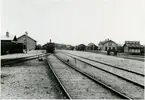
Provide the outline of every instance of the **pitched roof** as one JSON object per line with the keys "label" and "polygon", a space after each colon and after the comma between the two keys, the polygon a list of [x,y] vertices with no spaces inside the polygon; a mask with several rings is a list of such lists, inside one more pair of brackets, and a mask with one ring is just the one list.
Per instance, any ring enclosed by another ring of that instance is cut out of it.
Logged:
{"label": "pitched roof", "polygon": [[91,42],[91,43],[88,44],[88,46],[90,46],[95,45],[95,44]]}
{"label": "pitched roof", "polygon": [[125,41],[125,43],[132,44],[140,44],[140,41]]}
{"label": "pitched roof", "polygon": [[124,46],[131,47],[135,47],[142,48],[144,46],[139,44],[141,43],[138,41],[125,41],[125,42]]}
{"label": "pitched roof", "polygon": [[94,43],[90,43],[89,42],[88,47],[96,46],[98,46],[94,44]]}
{"label": "pitched roof", "polygon": [[7,35],[1,36],[1,40],[13,40],[15,36],[11,34],[10,33],[8,37]]}
{"label": "pitched roof", "polygon": [[100,44],[103,45],[107,43],[108,42],[112,42],[116,44],[118,44],[113,41],[108,39],[104,40],[106,41],[100,41],[99,44],[100,46]]}
{"label": "pitched roof", "polygon": [[22,37],[26,36],[31,39],[35,41],[36,43],[37,41],[25,34],[17,38],[18,39]]}
{"label": "pitched roof", "polygon": [[77,45],[80,46],[85,46],[86,48],[86,45],[82,44]]}

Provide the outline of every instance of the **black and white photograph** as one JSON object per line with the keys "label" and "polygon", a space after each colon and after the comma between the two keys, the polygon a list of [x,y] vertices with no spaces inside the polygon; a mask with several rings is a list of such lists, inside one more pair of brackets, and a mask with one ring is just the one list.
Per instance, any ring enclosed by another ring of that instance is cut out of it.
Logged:
{"label": "black and white photograph", "polygon": [[30,99],[65,99],[78,99],[83,100],[87,99],[102,100],[144,100],[145,84],[144,85],[145,77],[145,0],[0,0],[0,32],[1,48],[0,46],[1,70],[0,99],[4,100],[13,99],[23,100]]}

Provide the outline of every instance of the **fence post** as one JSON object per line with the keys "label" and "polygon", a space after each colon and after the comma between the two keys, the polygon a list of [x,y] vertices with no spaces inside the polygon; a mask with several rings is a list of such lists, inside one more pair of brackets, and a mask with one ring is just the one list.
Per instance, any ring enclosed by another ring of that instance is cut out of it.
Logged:
{"label": "fence post", "polygon": [[77,66],[76,62],[76,58],[74,58],[75,60],[75,65]]}

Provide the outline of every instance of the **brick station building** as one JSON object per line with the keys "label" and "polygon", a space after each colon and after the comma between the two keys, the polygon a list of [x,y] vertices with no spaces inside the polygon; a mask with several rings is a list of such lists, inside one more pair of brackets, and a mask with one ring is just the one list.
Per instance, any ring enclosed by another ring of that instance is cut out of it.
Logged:
{"label": "brick station building", "polygon": [[17,42],[19,43],[23,43],[24,47],[24,49],[28,50],[26,51],[35,50],[37,41],[32,38],[27,35],[29,34],[25,34],[17,38]]}

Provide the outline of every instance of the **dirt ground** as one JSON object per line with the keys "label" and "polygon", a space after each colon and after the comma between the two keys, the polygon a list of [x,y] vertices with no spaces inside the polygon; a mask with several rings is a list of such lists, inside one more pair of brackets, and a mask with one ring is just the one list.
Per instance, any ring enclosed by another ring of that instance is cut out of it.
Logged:
{"label": "dirt ground", "polygon": [[57,83],[48,66],[47,65],[46,60],[41,62],[36,59],[32,60],[17,64],[12,66],[2,67],[1,70],[1,99],[60,99],[64,98],[64,96],[60,89],[58,84]]}

